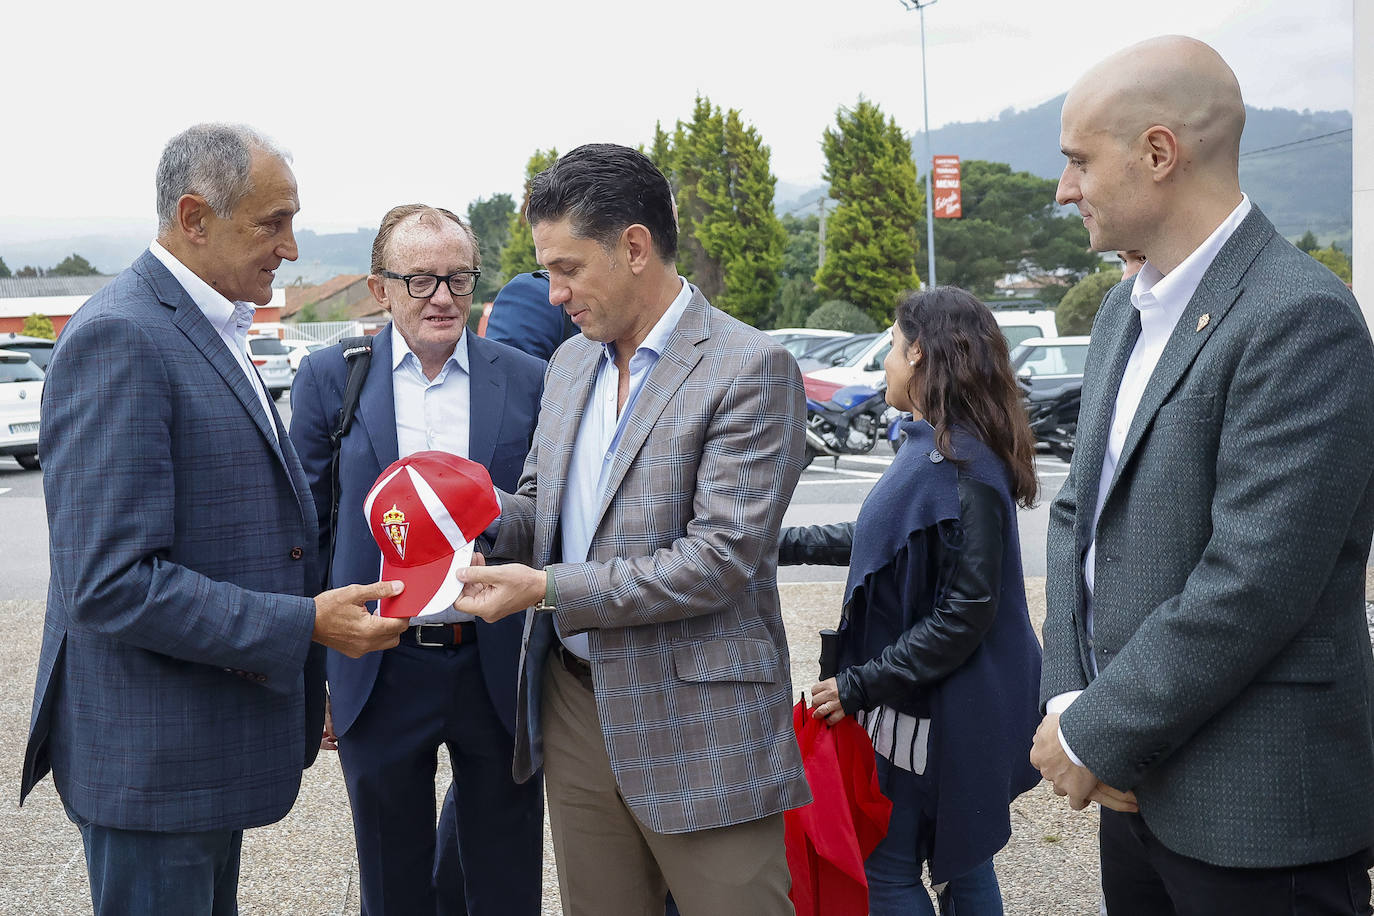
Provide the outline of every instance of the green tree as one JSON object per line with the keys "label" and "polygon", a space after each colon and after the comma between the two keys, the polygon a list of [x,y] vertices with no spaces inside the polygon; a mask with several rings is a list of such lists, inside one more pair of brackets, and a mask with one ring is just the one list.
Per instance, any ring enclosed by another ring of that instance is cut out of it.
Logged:
{"label": "green tree", "polygon": [[1108,291],[1122,280],[1121,269],[1106,269],[1089,275],[1078,282],[1066,292],[1055,311],[1055,322],[1060,335],[1085,335],[1089,334],[1101,303]]}
{"label": "green tree", "polygon": [[[1022,273],[1032,277],[1068,277],[1075,282],[1095,269],[1100,259],[1090,250],[1087,232],[1077,215],[1058,215],[1054,201],[1056,182],[1025,172],[1013,172],[1006,163],[968,160],[961,163],[962,218],[935,220],[936,271],[938,283],[959,286],[984,297],[994,294],[995,283],[1006,274]],[[1066,287],[1052,284],[1045,287],[1048,299],[1061,295]],[[918,220],[918,236],[925,238],[924,214]]]}
{"label": "green tree", "polygon": [[1352,281],[1352,264],[1350,258],[1339,248],[1334,243],[1327,248],[1310,251],[1311,256],[1328,268],[1343,282],[1349,285]]}
{"label": "green tree", "polygon": [[48,276],[60,277],[83,276],[99,275],[99,271],[84,258],[78,254],[73,253],[47,272]]}
{"label": "green tree", "polygon": [[821,305],[809,316],[806,327],[816,329],[827,329],[845,331],[857,334],[878,332],[879,326],[867,312],[848,302],[840,300],[829,300]]}
{"label": "green tree", "polygon": [[[770,167],[771,154],[754,126],[745,123],[738,109],[723,111],[701,95],[696,99],[691,123],[677,122],[670,153],[665,156],[671,167],[669,181],[674,184],[679,213],[679,268],[717,307],[754,326],[766,326],[773,316],[786,236],[772,206],[776,182]],[[664,157],[662,130],[656,128],[655,149]]]}
{"label": "green tree", "polygon": [[547,150],[536,150],[527,163],[525,186],[520,210],[510,215],[508,234],[499,259],[500,273],[505,278],[513,277],[517,274],[539,269],[529,225],[523,214],[528,203],[530,185],[534,178],[557,161],[559,155],[554,147]]}
{"label": "green tree", "polygon": [[40,268],[36,268],[30,265],[26,265],[14,273],[15,278],[37,278],[45,275],[45,271]]}
{"label": "green tree", "polygon": [[489,198],[479,198],[468,205],[467,220],[477,238],[481,256],[482,274],[473,295],[474,302],[483,303],[491,300],[508,279],[501,270],[501,254],[510,235],[512,218],[516,212],[514,202],[510,194],[498,193]]}
{"label": "green tree", "polygon": [[651,160],[669,179],[673,184],[674,165],[672,144],[673,136],[663,130],[661,121],[655,123],[654,137],[651,148],[645,152]]}
{"label": "green tree", "polygon": [[1296,247],[1305,252],[1310,254],[1320,249],[1320,243],[1312,230],[1308,229],[1295,243]]}
{"label": "green tree", "polygon": [[853,109],[842,108],[837,112],[836,127],[825,129],[821,143],[827,160],[824,176],[838,205],[827,223],[827,257],[814,278],[821,296],[853,302],[879,324],[888,322],[899,296],[919,283],[914,264],[917,253],[916,223],[924,200],[918,189],[909,141],[892,118],[885,118],[878,106],[862,98]]}
{"label": "green tree", "polygon": [[11,271],[5,263],[2,257],[0,259],[0,279],[11,277]]}
{"label": "green tree", "polygon": [[808,317],[819,305],[820,301],[814,285],[814,276],[818,268],[819,217],[813,214],[801,219],[786,213],[780,220],[787,239],[783,254],[775,322],[776,327],[803,327]]}
{"label": "green tree", "polygon": [[56,340],[56,333],[52,322],[49,317],[41,313],[33,313],[25,318],[20,334],[27,336],[52,340]]}

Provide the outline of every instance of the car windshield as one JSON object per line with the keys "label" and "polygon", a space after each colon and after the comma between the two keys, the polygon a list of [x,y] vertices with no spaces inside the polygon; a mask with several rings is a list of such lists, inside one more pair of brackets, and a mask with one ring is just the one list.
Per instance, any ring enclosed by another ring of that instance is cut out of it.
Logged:
{"label": "car windshield", "polygon": [[1088,346],[1084,344],[1075,345],[1045,345],[1019,348],[1012,361],[1020,374],[1032,377],[1070,375],[1083,375]]}
{"label": "car windshield", "polygon": [[1003,325],[1001,329],[1006,339],[1009,348],[1015,348],[1023,341],[1033,337],[1052,336],[1044,333],[1044,328],[1033,325]]}
{"label": "car windshield", "polygon": [[288,355],[289,351],[278,338],[264,337],[266,338],[253,338],[248,341],[250,351],[255,355]]}
{"label": "car windshield", "polygon": [[876,336],[869,334],[846,338],[839,344],[824,353],[814,352],[809,355],[830,361],[837,365],[844,365],[866,350]]}
{"label": "car windshield", "polygon": [[43,371],[30,360],[7,360],[0,361],[0,383],[38,381],[42,381],[44,377]]}

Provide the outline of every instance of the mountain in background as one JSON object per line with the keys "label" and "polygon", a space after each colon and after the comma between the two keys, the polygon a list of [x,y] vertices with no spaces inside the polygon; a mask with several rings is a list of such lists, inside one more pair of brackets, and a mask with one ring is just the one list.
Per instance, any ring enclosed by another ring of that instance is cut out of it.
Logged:
{"label": "mountain in background", "polygon": [[[1310,229],[1324,246],[1333,242],[1350,253],[1352,233],[1352,115],[1345,111],[1304,111],[1247,108],[1247,122],[1242,141],[1241,186],[1286,237],[1294,240]],[[1058,178],[1064,163],[1058,148],[1059,118],[1063,95],[1023,112],[1009,109],[990,121],[949,124],[930,133],[934,154],[1009,163],[1014,171],[1027,171],[1046,178]],[[146,232],[129,231],[0,244],[0,256],[14,272],[27,265],[50,268],[69,255],[79,253],[104,273],[113,274],[127,266],[142,252],[152,234],[152,222]],[[374,229],[362,227],[351,233],[318,234],[310,230],[297,231],[299,260],[283,263],[277,273],[277,285],[320,283],[338,274],[368,272]],[[775,211],[800,215],[816,212],[816,201],[827,193],[826,184],[777,183]],[[919,171],[923,171],[925,142],[921,132],[912,137]]]}
{"label": "mountain in background", "polygon": [[[1310,228],[1324,245],[1334,241],[1349,253],[1352,233],[1352,115],[1346,111],[1300,111],[1249,108],[1241,146],[1240,185],[1285,236],[1293,240]],[[1058,179],[1065,161],[1059,150],[1059,118],[1064,95],[1022,112],[1009,109],[991,121],[949,124],[930,132],[932,154],[1009,163],[1013,170]],[[825,186],[779,185],[776,208],[779,213],[799,211],[815,212],[815,206],[805,206],[824,193]],[[925,135],[917,131],[912,140],[919,172],[925,174]]]}

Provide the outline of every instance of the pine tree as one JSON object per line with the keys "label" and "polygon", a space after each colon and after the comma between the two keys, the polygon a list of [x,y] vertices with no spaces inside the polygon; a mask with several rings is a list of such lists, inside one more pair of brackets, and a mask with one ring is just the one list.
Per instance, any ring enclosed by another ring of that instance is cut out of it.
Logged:
{"label": "pine tree", "polygon": [[501,270],[501,254],[510,235],[511,218],[515,212],[515,206],[510,194],[500,193],[488,198],[480,198],[470,203],[467,209],[467,221],[477,238],[481,256],[482,274],[473,295],[473,302],[487,302],[492,300],[507,278]]}
{"label": "pine tree", "polygon": [[882,326],[890,323],[897,300],[903,292],[915,288],[919,282],[915,268],[917,245],[915,229],[924,199],[918,191],[910,143],[892,118],[885,119],[878,106],[862,98],[853,109],[840,108],[835,129],[827,128],[821,140],[827,163],[824,175],[837,206],[827,223],[827,249],[825,263],[816,274],[816,287],[824,298],[846,300],[857,305]]}
{"label": "pine tree", "polygon": [[0,259],[0,279],[11,277],[11,271],[5,263],[2,257]]}
{"label": "pine tree", "polygon": [[524,215],[528,201],[531,182],[541,172],[553,165],[559,159],[555,147],[547,150],[536,150],[527,163],[525,187],[520,210],[512,214],[509,221],[509,233],[500,255],[500,273],[507,279],[517,274],[539,269],[529,225]]}
{"label": "pine tree", "polygon": [[[745,123],[738,109],[723,112],[704,97],[697,97],[691,123],[678,122],[669,156],[679,211],[679,268],[716,306],[750,324],[767,326],[773,314],[787,236],[773,209],[776,180],[770,169],[771,157],[756,128]],[[656,129],[655,150],[665,147],[662,129]]]}

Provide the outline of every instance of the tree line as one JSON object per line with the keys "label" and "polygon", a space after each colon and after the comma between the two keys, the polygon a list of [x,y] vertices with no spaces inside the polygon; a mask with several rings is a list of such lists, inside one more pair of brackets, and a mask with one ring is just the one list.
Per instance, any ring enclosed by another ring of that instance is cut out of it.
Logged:
{"label": "tree line", "polygon": [[0,279],[13,277],[21,278],[89,276],[99,275],[99,271],[79,254],[73,253],[53,267],[45,269],[27,265],[12,273],[0,256]]}

